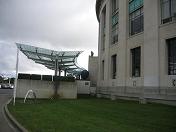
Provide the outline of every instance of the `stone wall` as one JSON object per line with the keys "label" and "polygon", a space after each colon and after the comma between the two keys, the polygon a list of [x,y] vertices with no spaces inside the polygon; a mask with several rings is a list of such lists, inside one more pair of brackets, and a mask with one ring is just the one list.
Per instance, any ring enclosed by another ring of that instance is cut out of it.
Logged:
{"label": "stone wall", "polygon": [[76,82],[77,84],[77,90],[78,94],[90,94],[90,81],[77,80]]}
{"label": "stone wall", "polygon": [[89,73],[89,78],[91,82],[90,86],[91,85],[92,86],[96,86],[97,84],[98,69],[98,57],[90,56],[89,57],[88,69]]}
{"label": "stone wall", "polygon": [[[36,94],[37,98],[51,98],[54,93],[54,82],[50,81],[33,80],[18,79],[17,86],[17,97],[22,98],[24,98],[28,90],[33,90]],[[76,83],[74,82],[60,82],[59,88],[58,89],[58,93],[61,98],[73,99],[77,98],[77,90]]]}
{"label": "stone wall", "polygon": [[[119,97],[130,98],[145,98],[148,100],[157,100],[167,102],[176,102],[176,75],[168,75],[168,61],[167,40],[176,37],[176,19],[170,22],[163,24],[161,22],[161,6],[160,0],[152,1],[154,0],[145,0],[143,5],[144,19],[144,31],[134,35],[130,35],[130,26],[129,4],[129,0],[119,0],[119,5],[118,38],[118,42],[115,44],[111,44],[111,25],[112,21],[111,17],[112,1],[110,0],[105,0],[101,2],[101,6],[98,6],[97,15],[99,19],[99,27],[98,50],[98,77],[97,82],[98,92],[101,93],[101,96],[111,97],[112,94]],[[141,52],[140,77],[132,77],[132,60],[131,49],[141,46]],[[116,76],[115,80],[112,77],[112,72],[111,57],[116,54],[117,55]],[[106,9],[106,13],[105,28],[104,27],[103,9]],[[105,48],[103,50],[103,44]]]}
{"label": "stone wall", "polygon": [[155,87],[102,87],[100,88],[101,87],[97,88],[97,96],[100,97],[104,97],[113,99],[113,100],[118,98],[127,99],[133,99],[138,100],[140,101],[141,99],[144,100],[151,102],[155,102],[168,104],[175,105],[176,107],[176,89],[173,87],[159,87],[161,88]]}

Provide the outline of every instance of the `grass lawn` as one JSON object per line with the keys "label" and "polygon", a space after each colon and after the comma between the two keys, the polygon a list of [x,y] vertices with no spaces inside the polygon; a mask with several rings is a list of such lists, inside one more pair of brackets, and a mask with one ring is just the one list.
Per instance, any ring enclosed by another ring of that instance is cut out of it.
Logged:
{"label": "grass lawn", "polygon": [[126,101],[120,100],[112,101],[104,99],[99,99],[92,98],[88,99],[66,100],[37,100],[36,104],[32,103],[23,104],[22,100],[18,100],[15,107],[10,103],[8,107],[13,116],[26,128],[31,132],[176,132],[176,107],[158,104],[148,104],[144,105],[137,102],[131,101]]}

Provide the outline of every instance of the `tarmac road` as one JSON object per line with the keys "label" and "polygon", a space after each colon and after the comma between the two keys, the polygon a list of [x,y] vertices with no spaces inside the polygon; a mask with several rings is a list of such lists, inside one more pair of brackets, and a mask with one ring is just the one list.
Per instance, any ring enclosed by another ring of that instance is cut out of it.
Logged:
{"label": "tarmac road", "polygon": [[4,114],[4,104],[11,98],[13,93],[13,89],[0,89],[0,132],[14,132],[14,129],[13,128],[7,119]]}

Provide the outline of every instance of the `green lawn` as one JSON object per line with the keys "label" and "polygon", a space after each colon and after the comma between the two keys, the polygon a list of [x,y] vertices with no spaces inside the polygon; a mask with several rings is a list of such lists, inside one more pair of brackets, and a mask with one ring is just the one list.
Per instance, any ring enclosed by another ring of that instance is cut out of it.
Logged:
{"label": "green lawn", "polygon": [[137,102],[131,101],[126,101],[120,100],[112,101],[104,99],[97,99],[92,98],[88,99],[66,100],[38,100],[34,105],[33,103],[23,104],[21,100],[17,100],[15,108],[11,103],[8,107],[10,111],[23,126],[32,132],[176,132],[176,107],[158,104],[148,104],[144,105]]}

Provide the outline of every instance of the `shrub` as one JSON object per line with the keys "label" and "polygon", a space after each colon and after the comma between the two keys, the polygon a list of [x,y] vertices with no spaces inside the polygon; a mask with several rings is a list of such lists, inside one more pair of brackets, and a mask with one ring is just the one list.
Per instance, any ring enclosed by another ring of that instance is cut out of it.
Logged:
{"label": "shrub", "polygon": [[15,80],[15,78],[11,78],[10,83],[13,84],[14,84]]}
{"label": "shrub", "polygon": [[89,72],[87,70],[83,70],[81,73],[81,77],[84,81],[85,80],[89,77]]}

